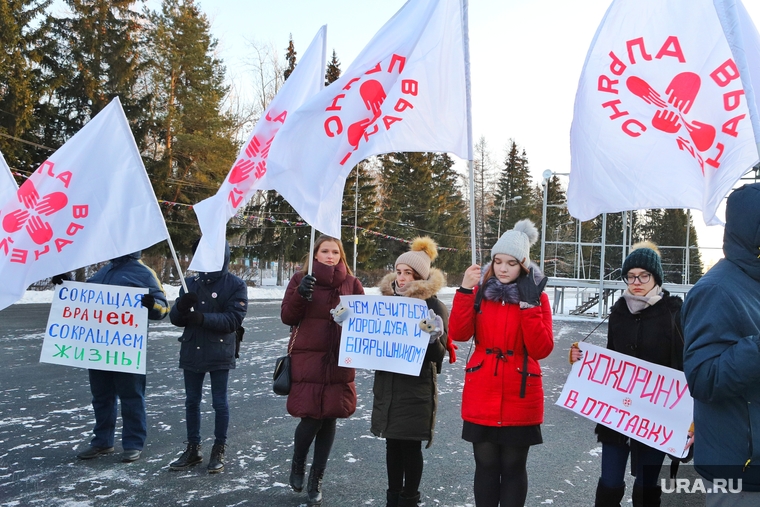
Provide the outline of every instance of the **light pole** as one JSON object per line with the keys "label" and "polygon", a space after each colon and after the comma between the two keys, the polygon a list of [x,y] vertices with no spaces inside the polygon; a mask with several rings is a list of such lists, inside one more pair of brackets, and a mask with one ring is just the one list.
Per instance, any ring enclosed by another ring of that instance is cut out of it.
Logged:
{"label": "light pole", "polygon": [[[504,208],[506,200],[506,194],[502,200],[499,211],[498,229],[497,236],[497,241],[501,236],[500,231],[502,215],[502,212]],[[523,197],[518,195],[519,196],[514,196],[508,199],[511,203],[515,203]]]}

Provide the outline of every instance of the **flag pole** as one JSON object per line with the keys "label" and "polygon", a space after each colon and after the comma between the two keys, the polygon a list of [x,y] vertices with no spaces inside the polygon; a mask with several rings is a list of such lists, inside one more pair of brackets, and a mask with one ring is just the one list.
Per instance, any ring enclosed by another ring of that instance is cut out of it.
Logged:
{"label": "flag pole", "polygon": [[466,98],[468,157],[470,208],[471,244],[471,254],[472,264],[476,263],[475,207],[474,176],[474,169],[472,149],[472,135],[471,92],[469,39],[468,18],[468,0],[462,0],[461,4],[462,12],[462,25],[465,74]]}
{"label": "flag pole", "polygon": [[311,275],[313,270],[314,249],[315,243],[315,229],[312,225],[311,229],[310,240],[310,245],[308,261],[308,275]]}
{"label": "flag pole", "polygon": [[186,294],[189,291],[180,265],[178,259],[176,252],[167,228],[164,221],[164,226],[167,235],[166,239],[168,244],[180,278],[181,285]]}

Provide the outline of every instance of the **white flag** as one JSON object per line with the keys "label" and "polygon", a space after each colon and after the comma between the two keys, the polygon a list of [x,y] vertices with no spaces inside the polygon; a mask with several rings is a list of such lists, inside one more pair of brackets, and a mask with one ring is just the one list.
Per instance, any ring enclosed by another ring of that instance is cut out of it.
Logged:
{"label": "white flag", "polygon": [[568,192],[568,207],[571,215],[586,221],[601,213],[652,208],[690,208],[702,210],[706,224],[721,223],[714,215],[722,199],[742,175],[758,161],[759,128],[757,94],[760,90],[760,37],[740,0],[615,0],[605,15],[590,48],[579,84],[571,133],[572,162]]}
{"label": "white flag", "polygon": [[0,207],[4,205],[7,202],[14,198],[18,189],[18,186],[1,152],[0,154]]}
{"label": "white flag", "polygon": [[30,283],[84,266],[122,256],[148,247],[168,237],[162,215],[120,102],[117,97],[36,170],[17,191],[17,197],[0,207],[0,278],[3,282],[0,291],[0,310],[19,300]]}
{"label": "white flag", "polygon": [[226,223],[247,203],[257,190],[267,190],[272,188],[267,181],[267,161],[273,140],[285,122],[287,117],[323,87],[325,67],[326,35],[326,26],[322,26],[297,65],[256,125],[250,137],[241,150],[227,178],[215,195],[195,205],[194,209],[202,232],[202,237],[189,268],[198,271],[219,271],[223,265]]}
{"label": "white flag", "polygon": [[282,195],[306,221],[325,234],[340,238],[340,219],[344,182],[351,169],[367,156],[396,151],[424,151],[451,152],[462,158],[471,159],[471,145],[467,131],[467,98],[464,47],[462,0],[409,0],[379,31],[340,78],[308,101],[290,117],[273,143],[268,162],[268,184]]}

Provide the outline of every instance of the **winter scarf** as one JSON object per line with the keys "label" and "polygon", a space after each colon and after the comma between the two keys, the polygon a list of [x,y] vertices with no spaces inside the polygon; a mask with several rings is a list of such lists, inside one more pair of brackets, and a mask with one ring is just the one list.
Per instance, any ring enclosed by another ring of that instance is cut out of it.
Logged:
{"label": "winter scarf", "polygon": [[483,296],[486,300],[497,301],[514,304],[519,304],[520,301],[518,288],[515,282],[505,284],[501,282],[495,277],[490,277],[485,283],[483,287]]}
{"label": "winter scarf", "polygon": [[628,287],[622,296],[625,300],[631,314],[638,314],[646,308],[655,304],[662,299],[662,291],[659,285],[655,285],[651,291],[644,296],[637,296],[631,293]]}

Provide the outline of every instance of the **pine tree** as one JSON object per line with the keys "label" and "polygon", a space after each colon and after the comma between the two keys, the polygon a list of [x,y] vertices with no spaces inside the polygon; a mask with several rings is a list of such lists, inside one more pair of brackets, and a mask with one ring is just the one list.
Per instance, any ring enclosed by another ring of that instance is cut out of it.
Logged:
{"label": "pine tree", "polygon": [[[453,168],[453,162],[447,154],[429,153],[391,153],[381,157],[381,179],[383,232],[389,235],[410,240],[419,235],[430,235],[440,246],[457,249],[456,251],[441,249],[435,265],[445,271],[460,274],[470,262],[469,239],[469,223],[465,201],[457,186],[458,176]],[[377,260],[390,267],[400,254],[408,250],[409,245],[389,238],[378,243]]]}
{"label": "pine tree", "polygon": [[[357,268],[370,269],[377,267],[373,263],[378,241],[378,237],[363,230],[376,231],[380,222],[377,211],[378,211],[376,176],[373,171],[371,161],[362,161],[353,168],[346,180],[344,190],[342,220],[343,241],[350,266],[353,265],[353,254],[354,228],[355,224],[362,229],[357,229]],[[357,183],[358,185],[358,204],[357,201]]]}
{"label": "pine tree", "polygon": [[285,58],[287,62],[287,66],[283,73],[283,77],[286,81],[288,78],[295,69],[296,65],[296,58],[297,54],[295,50],[293,41],[292,34],[290,34],[288,47],[286,49],[286,53]]}
{"label": "pine tree", "polygon": [[0,133],[11,137],[0,136],[0,150],[11,168],[32,172],[50,153],[45,149],[41,157],[36,155],[30,144],[17,140],[21,139],[37,144],[41,142],[35,134],[39,127],[39,122],[34,110],[42,95],[49,91],[43,76],[43,61],[47,52],[52,50],[49,34],[51,19],[43,14],[52,0],[18,0],[0,2],[0,45],[6,50],[0,53]]}
{"label": "pine tree", "polygon": [[341,75],[340,62],[337,57],[336,51],[333,49],[332,57],[326,68],[325,82],[325,86],[329,85],[338,79]]}
{"label": "pine tree", "polygon": [[[194,1],[164,0],[161,11],[150,13],[152,55],[154,62],[151,78],[156,93],[152,108],[154,114],[149,147],[152,158],[147,166],[158,198],[172,202],[194,204],[215,193],[227,174],[238,150],[231,134],[233,120],[220,110],[227,90],[224,84],[225,70],[220,60],[215,57],[216,41],[211,38],[209,21]],[[198,235],[193,213],[183,208],[170,210],[166,215],[174,235],[185,247]]]}

